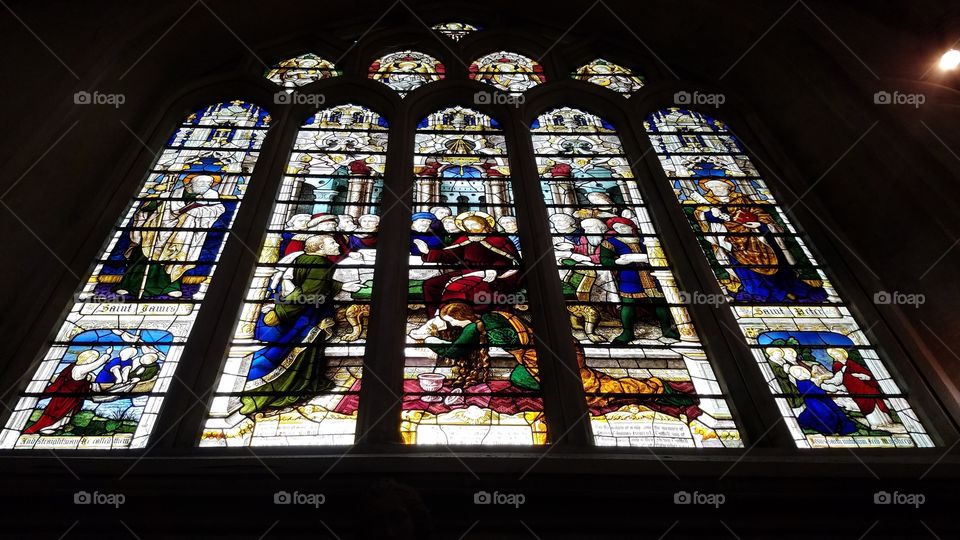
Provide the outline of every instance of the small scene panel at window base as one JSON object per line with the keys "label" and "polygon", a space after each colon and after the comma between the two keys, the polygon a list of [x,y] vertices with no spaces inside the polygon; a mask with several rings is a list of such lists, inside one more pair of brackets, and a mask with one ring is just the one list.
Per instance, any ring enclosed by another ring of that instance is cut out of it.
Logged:
{"label": "small scene panel at window base", "polygon": [[930,447],[933,443],[897,382],[829,279],[827,271],[814,257],[803,234],[795,227],[730,129],[720,120],[683,108],[668,108],[648,116],[645,127],[665,173],[726,299],[799,448],[885,448]]}
{"label": "small scene panel at window base", "polygon": [[433,113],[419,125],[415,143],[415,190],[411,229],[407,337],[401,434],[406,444],[483,445],[543,445],[547,440],[538,366],[522,268],[521,255],[505,141],[492,118],[470,109],[455,107]]}
{"label": "small scene panel at window base", "polygon": [[621,94],[628,98],[644,86],[644,78],[626,67],[601,59],[597,59],[578,68],[571,77],[575,79],[591,83]]}
{"label": "small scene panel at window base", "polygon": [[369,69],[369,78],[380,82],[395,90],[402,97],[419,87],[434,81],[442,80],[445,75],[445,66],[430,55],[421,52],[411,51],[402,51],[388,54],[374,61]]}
{"label": "small scene panel at window base", "polygon": [[379,226],[387,131],[387,124],[378,114],[359,106],[345,105],[323,110],[307,120],[298,133],[259,258],[218,384],[199,446],[308,446],[353,444],[356,423]]}
{"label": "small scene panel at window base", "polygon": [[604,446],[687,447],[742,447],[740,435],[688,310],[687,294],[677,284],[614,127],[598,116],[568,107],[544,113],[532,125],[532,136],[543,196],[547,204],[557,268],[566,300],[580,375],[590,413],[595,443]]}
{"label": "small scene panel at window base", "polygon": [[266,111],[250,103],[235,101],[208,106],[187,117],[169,140],[109,240],[106,247],[19,400],[0,437],[0,448],[37,449],[118,449],[145,448],[168,390],[244,194],[270,121]]}

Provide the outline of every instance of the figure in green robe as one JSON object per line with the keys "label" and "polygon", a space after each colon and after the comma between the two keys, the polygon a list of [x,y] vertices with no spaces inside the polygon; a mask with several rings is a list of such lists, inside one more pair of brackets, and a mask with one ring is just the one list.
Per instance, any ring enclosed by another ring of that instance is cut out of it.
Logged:
{"label": "figure in green robe", "polygon": [[[254,353],[247,379],[247,389],[253,394],[241,397],[242,407],[240,412],[245,415],[299,405],[330,389],[335,384],[326,376],[327,362],[323,347],[318,346],[322,341],[331,337],[335,314],[332,298],[341,291],[341,284],[333,279],[336,266],[333,260],[340,258],[340,247],[333,235],[315,235],[306,240],[303,254],[291,254],[291,267],[282,271],[280,290],[275,291],[276,302],[265,306],[255,328],[255,338],[270,343]],[[303,348],[291,357],[292,352],[299,347]]]}
{"label": "figure in green robe", "polygon": [[538,372],[536,353],[532,346],[532,333],[517,315],[505,310],[499,310],[478,314],[468,304],[456,302],[445,304],[440,310],[440,318],[450,325],[461,327],[461,332],[452,343],[435,338],[426,338],[425,343],[440,357],[454,362],[454,387],[464,388],[488,381],[490,364],[487,345],[501,348],[515,357],[517,363],[510,375],[510,382],[518,387],[530,390],[539,390]]}

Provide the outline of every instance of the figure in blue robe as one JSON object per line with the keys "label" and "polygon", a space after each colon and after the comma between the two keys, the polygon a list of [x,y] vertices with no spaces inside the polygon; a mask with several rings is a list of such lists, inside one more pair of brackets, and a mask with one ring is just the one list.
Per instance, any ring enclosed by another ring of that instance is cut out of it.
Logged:
{"label": "figure in blue robe", "polygon": [[410,243],[409,250],[411,255],[421,255],[421,252],[413,240],[423,240],[431,250],[438,249],[442,249],[446,247],[443,241],[443,235],[438,235],[433,232],[436,224],[439,224],[442,230],[442,224],[437,220],[435,215],[429,212],[418,212],[413,214],[411,218],[413,226],[416,227],[418,220],[430,220],[430,224],[426,228],[426,230],[418,230],[414,228],[411,231]]}
{"label": "figure in blue robe", "polygon": [[705,230],[707,224],[721,225],[723,230],[731,234],[723,239],[728,245],[722,248],[729,259],[729,264],[742,286],[735,288],[726,283],[736,302],[823,302],[829,297],[821,282],[800,279],[774,233],[781,229],[771,213],[748,197],[736,191],[733,182],[725,178],[708,178],[700,181],[700,185],[706,192],[702,198],[711,206],[702,206],[696,209]]}
{"label": "figure in blue robe", "polygon": [[812,380],[797,380],[797,388],[802,395],[805,408],[797,417],[799,426],[803,429],[815,431],[824,435],[848,435],[857,431],[857,427],[836,404],[823,389],[816,385]]}
{"label": "figure in blue robe", "polygon": [[133,363],[133,359],[124,359],[119,356],[114,357],[105,364],[97,375],[94,382],[102,384],[113,384],[119,381],[113,370],[114,368],[118,368],[122,372],[124,367],[132,367]]}

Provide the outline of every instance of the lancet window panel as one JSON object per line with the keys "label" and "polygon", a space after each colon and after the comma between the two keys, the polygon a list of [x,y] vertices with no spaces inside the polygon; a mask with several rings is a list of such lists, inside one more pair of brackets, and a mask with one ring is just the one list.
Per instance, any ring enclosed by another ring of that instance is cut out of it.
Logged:
{"label": "lancet window panel", "polygon": [[308,119],[299,131],[279,191],[256,268],[239,317],[200,442],[200,446],[327,446],[346,445],[354,443],[371,301],[374,293],[374,277],[385,166],[387,121],[371,110],[356,105],[343,105],[323,110]]}
{"label": "lancet window panel", "polygon": [[531,320],[505,139],[498,123],[487,115],[462,107],[451,107],[431,114],[418,125],[414,150],[415,185],[410,240],[410,263],[401,434],[406,444],[491,445],[543,445],[548,438]]}
{"label": "lancet window panel", "polygon": [[743,444],[724,394],[688,310],[690,295],[678,285],[615,128],[602,118],[579,109],[564,107],[541,114],[530,128],[542,193],[548,210],[554,252],[572,332],[575,351],[596,445],[610,446],[697,447],[737,447]]}
{"label": "lancet window panel", "polygon": [[93,270],[77,294],[75,303],[63,320],[0,435],[0,447],[22,449],[73,449],[120,450],[146,447],[212,279],[248,185],[271,119],[261,107],[240,100],[206,106],[187,117],[167,142],[112,233]]}
{"label": "lancet window panel", "polygon": [[933,446],[933,442],[911,406],[907,396],[831,281],[830,272],[812,255],[806,236],[794,225],[730,128],[721,120],[685,108],[668,108],[649,115],[644,123],[663,170],[724,296],[798,447],[803,448],[901,448]]}

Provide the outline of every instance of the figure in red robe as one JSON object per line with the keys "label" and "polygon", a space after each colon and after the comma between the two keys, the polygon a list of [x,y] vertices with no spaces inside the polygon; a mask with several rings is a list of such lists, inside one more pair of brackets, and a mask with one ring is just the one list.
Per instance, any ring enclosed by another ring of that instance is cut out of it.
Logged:
{"label": "figure in red robe", "polygon": [[442,305],[455,300],[468,303],[481,313],[490,309],[497,295],[515,294],[521,285],[518,267],[520,256],[515,246],[508,236],[490,236],[495,222],[492,217],[481,212],[466,212],[457,217],[460,227],[465,233],[444,249],[429,249],[425,242],[416,240],[424,262],[460,265],[462,269],[446,272],[425,281],[423,285],[423,295],[428,315],[434,316]]}
{"label": "figure in red robe", "polygon": [[849,354],[845,349],[837,348],[830,348],[825,352],[834,359],[832,369],[834,374],[842,374],[841,380],[848,393],[852,395],[852,399],[869,424],[872,429],[890,430],[895,427],[889,414],[889,410],[882,398],[882,391],[878,382],[868,368],[857,360],[849,358]]}
{"label": "figure in red robe", "polygon": [[47,394],[53,394],[39,419],[33,424],[23,430],[23,434],[33,434],[39,432],[47,433],[52,432],[66,424],[72,417],[82,409],[82,405],[87,395],[93,391],[94,383],[94,377],[93,372],[100,368],[112,358],[112,346],[102,356],[98,351],[91,349],[79,353],[75,362],[69,365],[58,374],[43,392]]}

